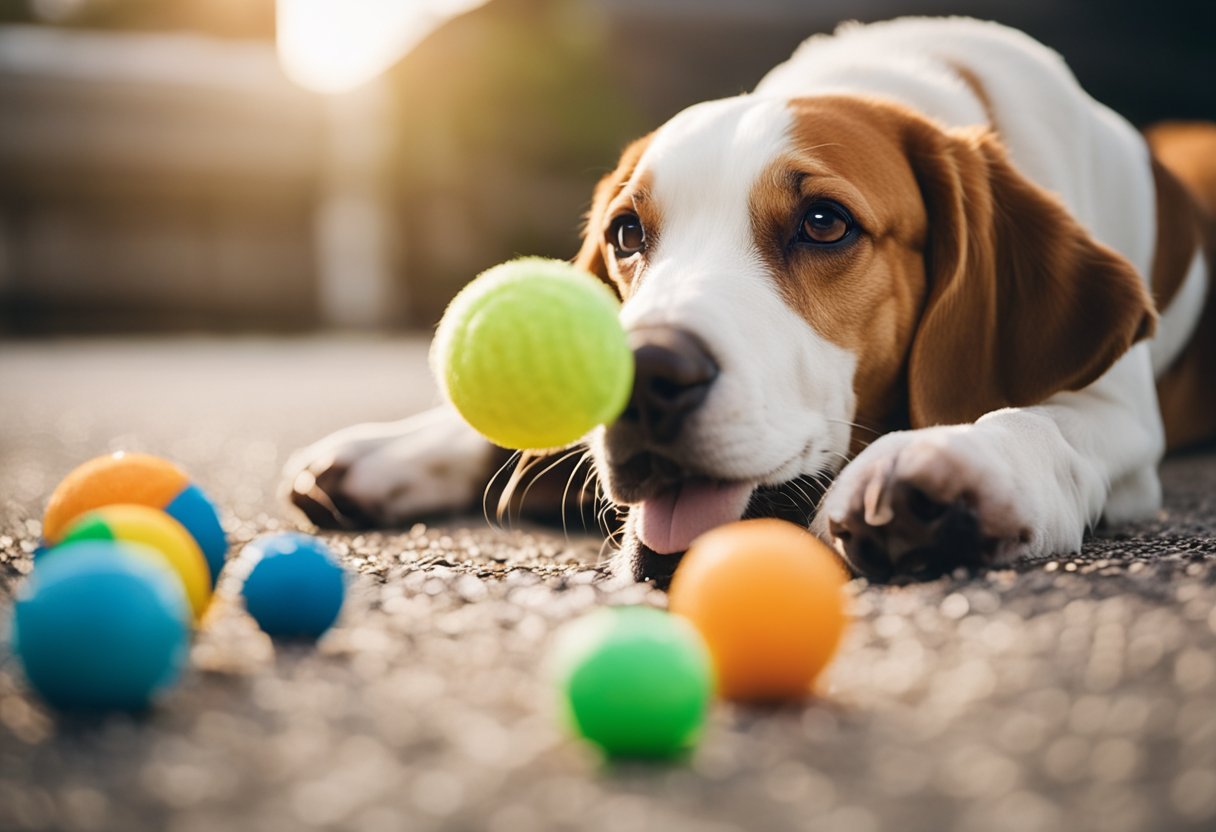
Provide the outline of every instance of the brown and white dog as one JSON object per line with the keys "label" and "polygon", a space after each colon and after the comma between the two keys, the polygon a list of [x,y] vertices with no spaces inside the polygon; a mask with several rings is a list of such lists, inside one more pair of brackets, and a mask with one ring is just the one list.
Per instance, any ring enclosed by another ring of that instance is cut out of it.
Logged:
{"label": "brown and white dog", "polygon": [[[617,288],[638,362],[632,406],[620,421],[587,437],[607,497],[628,511],[618,565],[640,578],[667,576],[694,536],[746,515],[776,514],[802,521],[836,546],[858,572],[877,578],[1079,550],[1084,533],[1101,519],[1114,523],[1150,516],[1162,503],[1157,465],[1165,450],[1216,435],[1216,302],[1211,288],[1216,192],[1216,125],[1174,125],[1146,137],[1083,92],[1059,56],[1019,32],[977,20],[909,18],[812,37],[747,95],[695,105],[633,145],[597,188],[578,264]],[[501,457],[447,410],[401,423],[353,427],[300,452],[287,465],[292,501],[319,524],[393,524],[474,505]]]}

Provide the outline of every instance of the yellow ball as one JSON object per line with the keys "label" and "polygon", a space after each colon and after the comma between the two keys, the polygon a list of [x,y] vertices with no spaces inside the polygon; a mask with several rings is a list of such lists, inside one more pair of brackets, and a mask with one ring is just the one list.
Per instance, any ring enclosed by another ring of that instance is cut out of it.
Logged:
{"label": "yellow ball", "polygon": [[432,366],[449,400],[470,425],[496,444],[513,449],[549,449],[575,442],[596,426],[616,419],[627,405],[633,383],[634,361],[623,327],[618,320],[619,302],[605,283],[563,261],[525,258],[498,265],[477,277],[451,302],[440,324],[432,348]]}
{"label": "yellow ball", "polygon": [[[163,512],[141,505],[122,504],[108,506],[84,514],[68,527],[62,539],[63,544],[85,540],[114,540],[144,544],[154,550],[173,570],[181,582],[196,622],[201,618],[211,599],[211,585],[208,565],[198,544],[182,525]],[[149,551],[141,547],[133,547],[132,551]]]}

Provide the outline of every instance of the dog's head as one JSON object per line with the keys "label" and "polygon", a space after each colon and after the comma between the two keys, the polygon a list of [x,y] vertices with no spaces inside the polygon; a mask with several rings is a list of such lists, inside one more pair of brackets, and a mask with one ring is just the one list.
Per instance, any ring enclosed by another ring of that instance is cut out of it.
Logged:
{"label": "dog's head", "polygon": [[890,429],[967,421],[1000,407],[1033,404],[1060,390],[1082,388],[1155,324],[1151,302],[1130,264],[1093,240],[1055,199],[1025,179],[1009,163],[996,137],[986,130],[948,131],[896,105],[842,96],[789,100],[745,96],[693,106],[627,149],[617,169],[600,181],[577,264],[607,280],[619,293],[638,364],[634,395],[623,418],[592,436],[592,448],[607,495],[629,509],[624,550],[639,577],[665,577],[695,535],[745,514],[780,515],[808,524],[821,486],[869,439]]}

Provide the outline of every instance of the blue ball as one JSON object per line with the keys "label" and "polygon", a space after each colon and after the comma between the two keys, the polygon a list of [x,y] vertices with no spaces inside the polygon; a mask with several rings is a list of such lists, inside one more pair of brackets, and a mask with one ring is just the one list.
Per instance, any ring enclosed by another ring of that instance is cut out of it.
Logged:
{"label": "blue ball", "polygon": [[244,585],[243,594],[247,608],[262,630],[273,637],[315,639],[324,633],[335,621],[341,609],[345,594],[345,574],[336,558],[322,541],[303,533],[279,533],[258,538],[245,547],[248,555],[258,559]]}
{"label": "blue ball", "polygon": [[53,549],[37,561],[35,569],[18,594],[12,628],[13,651],[22,664],[31,686],[51,705],[64,710],[137,710],[146,707],[154,696],[177,680],[188,659],[190,608],[179,580],[155,550],[137,543],[92,540],[67,544]]}
{"label": "blue ball", "polygon": [[184,526],[196,540],[208,564],[212,589],[216,585],[220,572],[224,565],[228,548],[228,540],[219,519],[219,515],[215,506],[200,488],[192,484],[186,486],[163,510]]}

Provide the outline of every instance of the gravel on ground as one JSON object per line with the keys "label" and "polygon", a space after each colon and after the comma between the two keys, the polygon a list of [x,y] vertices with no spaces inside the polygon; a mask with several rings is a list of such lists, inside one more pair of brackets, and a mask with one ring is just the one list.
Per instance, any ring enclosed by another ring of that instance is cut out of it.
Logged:
{"label": "gravel on ground", "polygon": [[59,478],[88,457],[121,448],[161,453],[182,463],[223,508],[234,551],[257,534],[296,524],[275,498],[279,467],[293,448],[352,422],[399,418],[435,401],[422,339],[327,338],[0,342],[0,830],[420,830],[810,830],[963,832],[1213,830],[1216,817],[1216,452],[1180,456],[1165,463],[1166,508],[1155,520],[1095,536],[1079,554],[904,586],[851,585],[853,625],[816,698],[778,708],[715,704],[703,740],[689,758],[666,764],[608,763],[561,732],[544,660],[555,628],[604,604],[665,604],[662,592],[606,578],[599,537],[537,528],[494,529],[477,516],[392,532],[325,534],[356,577],[340,624],[315,647],[272,644],[233,601],[238,569],[222,581],[218,603],[194,645],[184,682],[148,714],[86,717],[56,715],[30,694],[6,645],[14,593],[32,564],[42,505]]}

